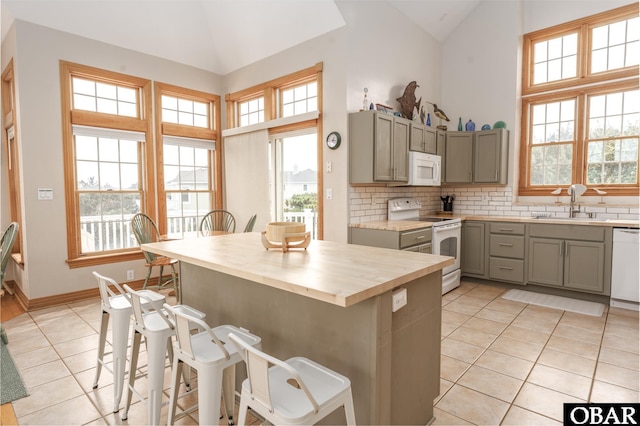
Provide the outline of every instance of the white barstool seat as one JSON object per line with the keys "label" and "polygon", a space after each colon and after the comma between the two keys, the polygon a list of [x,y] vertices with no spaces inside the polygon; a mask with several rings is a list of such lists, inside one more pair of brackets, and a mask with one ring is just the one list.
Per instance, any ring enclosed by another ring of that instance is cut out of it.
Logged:
{"label": "white barstool seat", "polygon": [[[93,271],[93,275],[97,279],[101,297],[101,305],[102,311],[97,359],[96,372],[93,388],[97,389],[102,367],[103,367],[113,375],[114,381],[114,413],[118,412],[122,395],[126,366],[126,359],[127,343],[132,307],[124,290],[116,281]],[[113,359],[111,369],[105,361],[105,346],[109,320],[110,316],[113,320],[111,342]],[[165,302],[165,297],[161,294],[148,290],[144,290],[147,299],[160,306]],[[113,291],[110,286],[114,287],[119,293]],[[145,304],[150,303],[145,300]]]}
{"label": "white barstool seat", "polygon": [[348,378],[304,357],[296,357],[282,361],[247,344],[232,333],[229,338],[245,361],[248,377],[242,385],[238,425],[246,425],[246,413],[249,407],[273,424],[306,425],[316,423],[340,407],[344,406],[347,424],[352,425],[356,424],[350,381]]}
{"label": "white barstool seat", "polygon": [[[133,311],[134,321],[132,336],[129,377],[122,419],[126,421],[133,393],[141,400],[145,398],[135,390],[134,385],[137,378],[136,374],[141,339],[144,335],[147,352],[148,397],[146,402],[148,406],[148,424],[155,425],[159,424],[162,401],[162,395],[166,354],[173,361],[173,354],[171,337],[175,335],[174,323],[170,320],[162,310],[147,308],[151,306],[157,306],[147,296],[145,291],[134,291],[129,286],[123,285],[129,296]],[[174,309],[188,314],[200,319],[204,319],[205,314],[195,309],[185,305],[175,305]],[[185,371],[184,378],[188,388],[190,382],[189,371]]]}
{"label": "white barstool seat", "polygon": [[[174,424],[176,417],[176,406],[181,372],[184,364],[197,370],[198,380],[198,409],[199,417],[198,421],[200,425],[208,425],[219,424],[220,402],[223,397],[226,405],[232,409],[225,408],[229,424],[233,424],[233,409],[235,381],[235,364],[242,361],[234,345],[227,344],[229,334],[233,333],[252,347],[261,345],[261,338],[233,325],[222,325],[211,329],[207,323],[191,315],[175,310],[172,306],[165,304],[165,309],[174,316],[176,327],[176,341],[174,345],[174,355],[168,417],[168,424]],[[196,334],[189,333],[193,325],[197,325],[202,331]],[[193,411],[194,407],[190,407],[185,413]],[[223,387],[223,375],[225,384]]]}

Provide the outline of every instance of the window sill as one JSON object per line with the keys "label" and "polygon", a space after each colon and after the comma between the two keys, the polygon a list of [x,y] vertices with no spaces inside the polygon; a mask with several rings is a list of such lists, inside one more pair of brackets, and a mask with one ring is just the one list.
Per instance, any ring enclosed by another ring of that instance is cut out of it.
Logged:
{"label": "window sill", "polygon": [[73,259],[67,259],[66,262],[70,269],[106,264],[128,261],[141,259],[145,259],[141,251],[134,251],[136,252],[131,252],[112,254],[84,256]]}

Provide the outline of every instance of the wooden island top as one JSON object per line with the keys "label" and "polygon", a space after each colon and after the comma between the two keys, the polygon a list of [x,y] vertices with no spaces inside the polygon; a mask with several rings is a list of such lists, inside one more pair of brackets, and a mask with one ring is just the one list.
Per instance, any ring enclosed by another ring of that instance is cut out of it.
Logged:
{"label": "wooden island top", "polygon": [[253,232],[150,243],[141,245],[143,250],[174,258],[187,263],[343,307],[348,307],[372,297],[377,296],[416,279],[440,270],[454,262],[453,258],[449,257],[316,240],[312,241],[307,249],[294,249],[285,253],[276,249],[266,250],[261,241],[261,233]]}

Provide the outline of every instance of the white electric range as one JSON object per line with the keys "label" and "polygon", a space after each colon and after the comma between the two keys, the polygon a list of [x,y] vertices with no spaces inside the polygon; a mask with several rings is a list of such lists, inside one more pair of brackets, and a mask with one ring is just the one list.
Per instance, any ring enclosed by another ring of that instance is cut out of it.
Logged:
{"label": "white electric range", "polygon": [[460,285],[461,225],[461,219],[443,216],[420,216],[421,203],[418,199],[412,198],[397,198],[388,200],[388,221],[402,220],[432,222],[432,254],[455,257],[455,263],[443,269],[443,289],[442,294],[449,292]]}

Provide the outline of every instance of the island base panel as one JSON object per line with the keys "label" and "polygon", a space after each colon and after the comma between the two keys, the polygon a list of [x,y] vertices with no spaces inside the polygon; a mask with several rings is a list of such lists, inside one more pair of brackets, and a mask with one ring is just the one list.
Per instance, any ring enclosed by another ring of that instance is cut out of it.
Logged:
{"label": "island base panel", "polygon": [[[391,312],[391,290],[346,308],[182,262],[181,271],[183,302],[205,312],[209,325],[232,324],[246,328],[262,338],[262,347],[264,351],[282,359],[298,356],[308,357],[350,378],[357,420],[358,424],[426,424],[433,418],[433,401],[439,394],[440,360],[441,271],[419,278],[402,286],[408,293],[408,304],[395,313]],[[325,424],[345,424],[344,410],[337,410],[320,423]],[[241,366],[237,371],[236,390],[246,374]]]}

